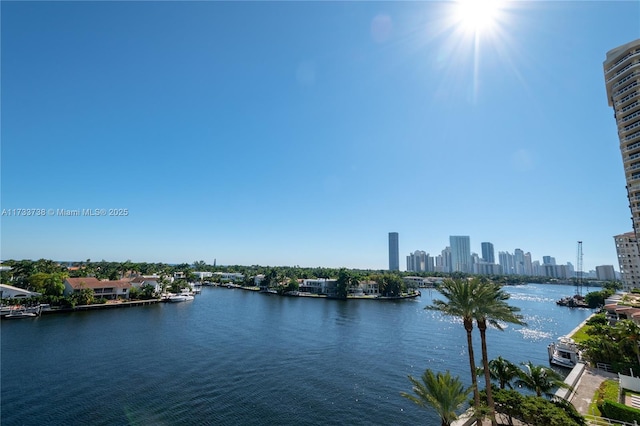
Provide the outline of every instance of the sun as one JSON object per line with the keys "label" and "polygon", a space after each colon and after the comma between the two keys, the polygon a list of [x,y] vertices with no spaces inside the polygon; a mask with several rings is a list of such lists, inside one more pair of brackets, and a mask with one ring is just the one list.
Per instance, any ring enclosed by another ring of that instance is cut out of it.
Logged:
{"label": "sun", "polygon": [[498,0],[458,0],[456,4],[455,16],[457,23],[463,30],[472,32],[477,34],[493,28],[496,22],[501,9],[501,2]]}

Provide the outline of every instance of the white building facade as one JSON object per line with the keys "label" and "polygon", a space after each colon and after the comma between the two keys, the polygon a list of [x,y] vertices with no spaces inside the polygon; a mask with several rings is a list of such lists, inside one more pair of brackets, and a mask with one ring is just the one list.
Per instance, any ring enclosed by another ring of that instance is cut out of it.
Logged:
{"label": "white building facade", "polygon": [[[609,106],[613,108],[618,132],[619,142],[626,182],[627,195],[631,212],[632,226],[632,232],[614,236],[622,279],[627,288],[639,286],[638,273],[640,266],[638,257],[637,236],[640,224],[640,38],[608,51],[603,65],[607,96]],[[636,248],[631,248],[632,243]]]}

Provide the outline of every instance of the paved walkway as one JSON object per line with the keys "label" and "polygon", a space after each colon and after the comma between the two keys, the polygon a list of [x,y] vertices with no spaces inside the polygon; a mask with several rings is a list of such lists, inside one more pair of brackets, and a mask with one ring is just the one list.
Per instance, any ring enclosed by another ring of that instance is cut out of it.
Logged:
{"label": "paved walkway", "polygon": [[592,414],[594,413],[589,413],[589,406],[593,398],[596,391],[604,380],[609,379],[619,380],[617,374],[607,372],[590,367],[586,367],[575,387],[575,391],[570,400],[572,404],[581,415]]}

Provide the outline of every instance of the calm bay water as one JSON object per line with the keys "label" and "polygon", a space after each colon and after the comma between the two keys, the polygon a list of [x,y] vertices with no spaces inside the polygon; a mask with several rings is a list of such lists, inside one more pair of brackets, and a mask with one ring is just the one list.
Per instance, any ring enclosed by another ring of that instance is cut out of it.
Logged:
{"label": "calm bay water", "polygon": [[[399,302],[329,300],[270,296],[236,289],[207,288],[192,302],[103,311],[48,315],[39,318],[1,322],[1,425],[83,424],[100,425],[160,425],[183,424],[219,425],[440,424],[433,412],[422,410],[399,395],[401,391],[411,391],[407,375],[420,376],[425,368],[451,372],[469,383],[465,333],[460,321],[422,309],[440,295],[435,291],[423,290],[421,298]],[[546,347],[549,342],[567,333],[590,315],[591,311],[557,307],[555,300],[574,293],[572,286],[532,284],[505,288],[512,295],[510,303],[521,308],[529,327],[508,326],[505,331],[488,330],[489,358],[500,355],[515,363],[529,361],[548,366]],[[475,331],[476,355],[480,357],[479,335]]]}

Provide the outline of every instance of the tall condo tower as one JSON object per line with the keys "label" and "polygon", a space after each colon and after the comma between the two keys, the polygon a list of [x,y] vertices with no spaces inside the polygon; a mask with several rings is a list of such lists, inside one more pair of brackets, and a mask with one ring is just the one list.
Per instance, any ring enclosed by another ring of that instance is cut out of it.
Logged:
{"label": "tall condo tower", "polygon": [[389,270],[394,271],[399,271],[399,236],[397,232],[389,232]]}
{"label": "tall condo tower", "polygon": [[488,242],[482,242],[481,245],[482,257],[484,261],[493,264],[495,263],[495,256],[494,247],[492,243]]}
{"label": "tall condo tower", "polygon": [[617,127],[626,183],[627,195],[631,212],[632,228],[632,237],[625,233],[614,237],[618,254],[620,271],[624,282],[627,287],[640,287],[640,260],[637,247],[630,251],[629,244],[637,244],[637,235],[640,230],[640,38],[608,51],[603,65],[608,103],[613,109]]}
{"label": "tall condo tower", "polygon": [[470,242],[470,236],[450,236],[451,260],[452,272],[461,272],[468,273],[472,272]]}

